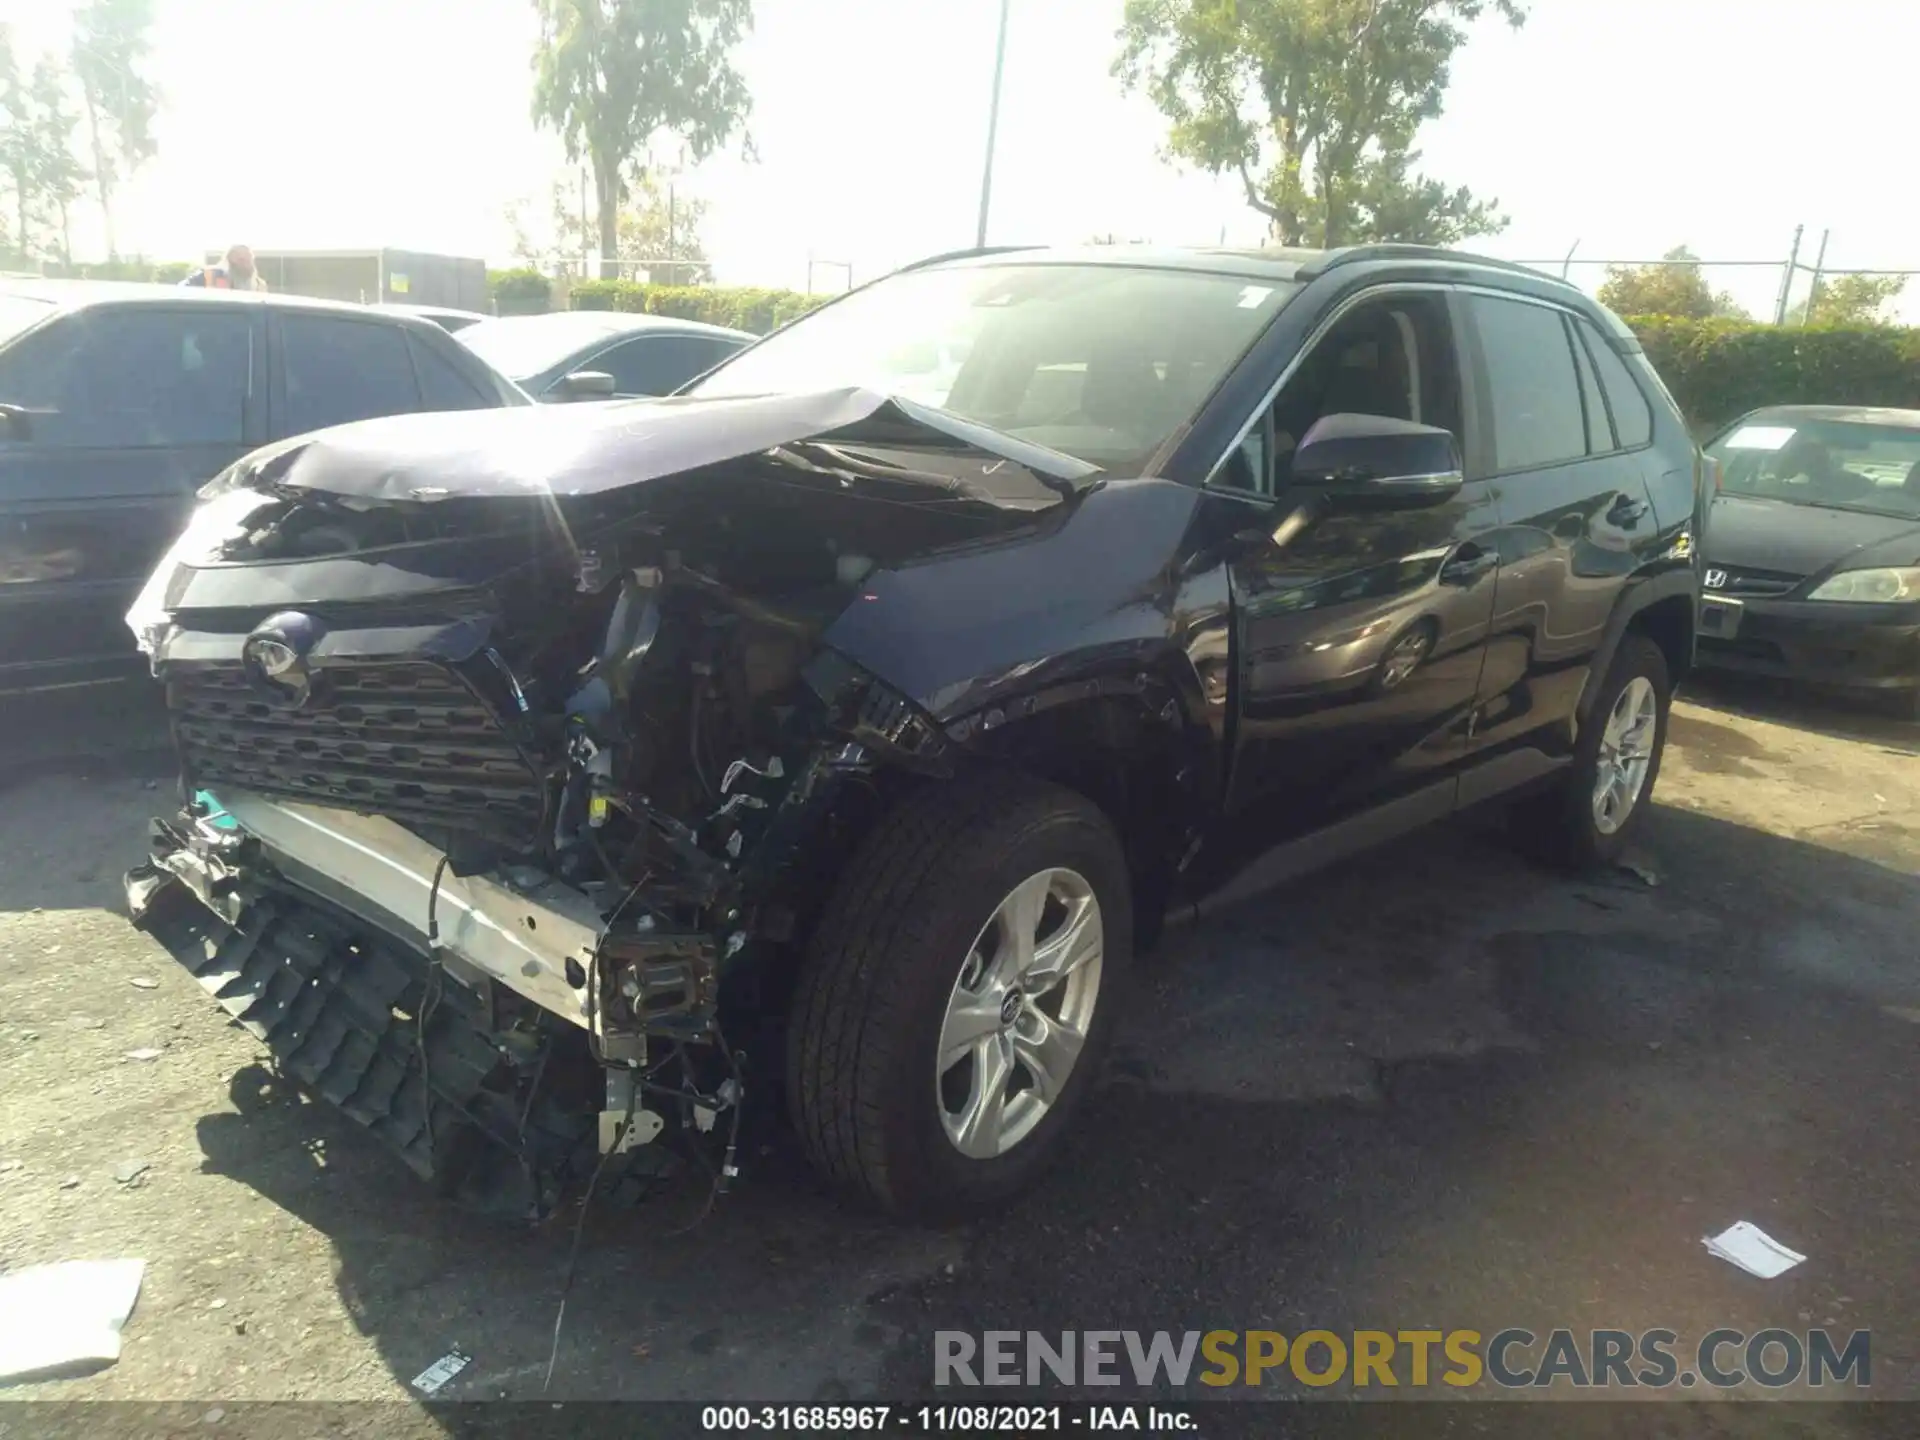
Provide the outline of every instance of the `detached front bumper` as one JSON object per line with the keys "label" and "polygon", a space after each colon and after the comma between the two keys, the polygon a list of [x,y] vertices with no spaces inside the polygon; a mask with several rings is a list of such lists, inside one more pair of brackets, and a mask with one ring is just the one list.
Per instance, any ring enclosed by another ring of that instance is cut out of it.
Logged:
{"label": "detached front bumper", "polygon": [[1719,598],[1710,595],[1702,597],[1696,660],[1701,668],[1733,671],[1838,687],[1877,690],[1920,688],[1920,605],[1895,606],[1825,602]]}
{"label": "detached front bumper", "polygon": [[[130,911],[237,1021],[268,1045],[277,1066],[393,1147],[414,1171],[479,1210],[538,1219],[597,1161],[598,1074],[586,1057],[587,980],[604,926],[583,894],[540,876],[516,890],[484,876],[455,876],[435,847],[386,820],[235,792],[151,827],[151,860],[126,876]],[[430,910],[439,945],[428,942]]]}

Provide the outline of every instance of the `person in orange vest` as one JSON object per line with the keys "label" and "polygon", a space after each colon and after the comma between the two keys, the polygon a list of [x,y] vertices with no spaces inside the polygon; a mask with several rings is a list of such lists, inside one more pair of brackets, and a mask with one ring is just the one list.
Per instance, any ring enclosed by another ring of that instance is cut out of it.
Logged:
{"label": "person in orange vest", "polygon": [[252,252],[247,245],[235,245],[228,250],[223,265],[205,267],[188,275],[180,284],[195,287],[265,291],[268,287],[256,269]]}

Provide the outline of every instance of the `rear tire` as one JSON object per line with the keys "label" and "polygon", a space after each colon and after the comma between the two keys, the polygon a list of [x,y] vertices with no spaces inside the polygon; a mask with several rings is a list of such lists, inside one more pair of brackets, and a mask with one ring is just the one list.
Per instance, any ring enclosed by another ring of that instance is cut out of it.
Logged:
{"label": "rear tire", "polygon": [[[1516,835],[1530,851],[1576,871],[1615,863],[1642,828],[1662,762],[1671,704],[1671,684],[1664,653],[1648,636],[1631,633],[1624,637],[1579,737],[1571,766],[1554,788],[1520,802],[1512,811]],[[1644,751],[1644,767],[1633,774],[1631,757]]]}
{"label": "rear tire", "polygon": [[[809,943],[790,1022],[787,1088],[794,1126],[815,1169],[836,1186],[893,1214],[954,1219],[1003,1206],[1056,1159],[1104,1058],[1131,964],[1132,930],[1128,873],[1120,841],[1105,818],[1082,797],[1058,787],[1006,776],[923,789],[881,820],[843,871]],[[1017,935],[1025,928],[1032,940],[1022,953]]]}

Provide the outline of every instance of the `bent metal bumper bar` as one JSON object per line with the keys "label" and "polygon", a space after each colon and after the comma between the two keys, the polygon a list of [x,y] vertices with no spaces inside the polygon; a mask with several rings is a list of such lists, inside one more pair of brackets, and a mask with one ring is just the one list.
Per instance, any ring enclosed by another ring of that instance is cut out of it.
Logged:
{"label": "bent metal bumper bar", "polygon": [[[178,823],[153,821],[151,861],[126,876],[130,911],[238,1022],[267,1045],[277,1066],[397,1150],[409,1167],[475,1208],[510,1217],[540,1219],[595,1165],[594,1107],[556,1083],[565,1067],[547,1063],[556,1046],[584,1053],[590,959],[605,927],[585,896],[540,875],[518,890],[482,876],[455,876],[436,847],[387,820],[233,792],[215,806],[195,805]],[[494,982],[567,1024],[545,1030],[505,1019]],[[430,903],[439,942],[427,943]]]}
{"label": "bent metal bumper bar", "polygon": [[244,899],[239,877],[223,859],[235,842],[250,838],[261,846],[274,869],[288,880],[425,954],[431,908],[442,956],[464,964],[575,1026],[587,1026],[587,974],[605,926],[595,906],[580,892],[542,875],[520,890],[485,876],[459,876],[446,867],[444,853],[403,827],[385,819],[305,804],[273,801],[243,791],[221,794],[220,803],[238,831],[201,823],[196,838],[170,847],[156,846],[155,864],[184,881],[215,914],[238,926]]}

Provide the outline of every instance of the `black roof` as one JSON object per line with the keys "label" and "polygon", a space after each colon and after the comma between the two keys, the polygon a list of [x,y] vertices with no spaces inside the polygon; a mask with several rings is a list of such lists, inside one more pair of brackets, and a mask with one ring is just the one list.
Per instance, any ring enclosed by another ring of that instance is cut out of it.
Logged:
{"label": "black roof", "polygon": [[1461,281],[1475,280],[1576,307],[1602,328],[1612,346],[1623,353],[1640,352],[1640,342],[1620,318],[1566,280],[1518,263],[1440,247],[1398,243],[1374,243],[1326,250],[1277,247],[1165,247],[1145,245],[1091,245],[1071,248],[1006,246],[951,252],[903,267],[908,270],[936,267],[985,267],[1007,263],[1129,266],[1190,271],[1274,283],[1307,283],[1349,267],[1403,267],[1427,272],[1428,278]]}
{"label": "black roof", "polygon": [[0,279],[0,295],[46,302],[58,310],[70,311],[108,304],[179,303],[217,305],[263,305],[278,309],[299,310],[360,316],[384,314],[395,323],[429,325],[433,322],[399,309],[272,292],[227,290],[177,285],[101,280],[26,279]]}
{"label": "black roof", "polygon": [[907,269],[962,265],[990,265],[1014,258],[1030,263],[1139,265],[1241,275],[1282,281],[1311,280],[1333,269],[1361,263],[1417,262],[1496,271],[1541,281],[1578,293],[1576,287],[1544,272],[1512,262],[1434,246],[1394,243],[1378,243],[1327,249],[1280,247],[1169,247],[1146,245],[1092,245],[1076,247],[1004,246],[950,252],[917,261]]}

